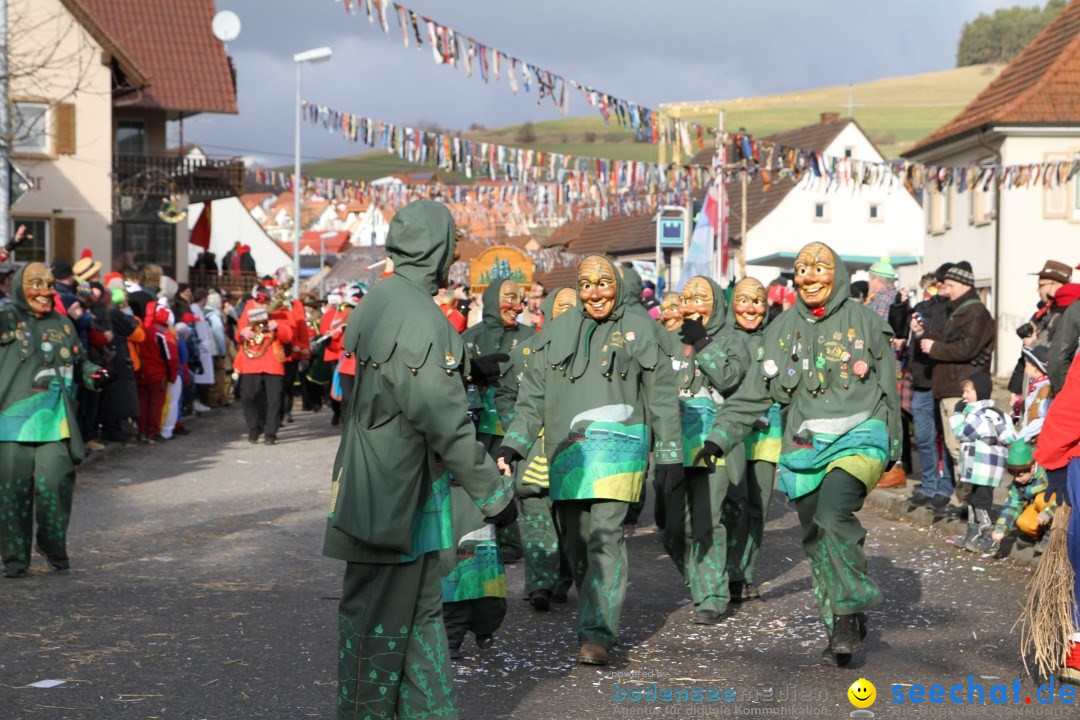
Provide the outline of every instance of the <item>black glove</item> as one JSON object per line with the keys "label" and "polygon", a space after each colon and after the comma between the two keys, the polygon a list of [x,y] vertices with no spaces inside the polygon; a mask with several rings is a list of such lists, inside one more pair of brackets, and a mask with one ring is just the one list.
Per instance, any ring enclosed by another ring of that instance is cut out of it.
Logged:
{"label": "black glove", "polygon": [[105,368],[102,367],[97,371],[88,376],[94,383],[94,390],[99,392],[116,381],[116,377]]}
{"label": "black glove", "polygon": [[1054,470],[1047,470],[1046,475],[1048,483],[1047,487],[1045,491],[1045,496],[1048,503],[1057,502],[1071,505],[1067,490],[1067,466]]}
{"label": "black glove", "polygon": [[682,463],[672,463],[670,464],[657,464],[655,472],[657,481],[662,488],[665,494],[669,494],[679,488],[683,483],[685,472]]}
{"label": "black glove", "polygon": [[720,446],[713,442],[707,440],[702,449],[697,455],[694,460],[694,467],[703,462],[705,467],[710,473],[715,472],[716,468],[716,464],[715,459],[723,457],[723,451]]}
{"label": "black glove", "polygon": [[960,399],[954,407],[954,413],[962,413],[967,405],[966,401]]}
{"label": "black glove", "polygon": [[501,374],[500,363],[509,362],[509,354],[497,353],[473,358],[470,362],[471,381],[481,386],[498,387]]}
{"label": "black glove", "polygon": [[516,500],[512,500],[504,509],[494,516],[485,518],[485,522],[493,524],[498,528],[503,528],[513,523],[518,518],[518,510]]}
{"label": "black glove", "polygon": [[705,330],[704,326],[700,319],[695,319],[689,318],[684,320],[680,330],[680,336],[683,343],[687,345],[692,345],[698,352],[708,345],[711,341]]}
{"label": "black glove", "polygon": [[512,474],[516,463],[524,459],[515,449],[507,446],[501,446],[498,451],[497,455],[497,459],[506,463],[511,469]]}

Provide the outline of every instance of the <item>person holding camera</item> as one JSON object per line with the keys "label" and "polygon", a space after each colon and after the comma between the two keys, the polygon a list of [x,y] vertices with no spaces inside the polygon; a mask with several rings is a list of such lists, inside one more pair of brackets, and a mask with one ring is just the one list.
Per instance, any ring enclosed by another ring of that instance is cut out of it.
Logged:
{"label": "person holding camera", "polygon": [[[1065,294],[1062,298],[1063,303],[1058,303],[1056,297],[1063,287],[1071,283],[1072,269],[1066,264],[1048,259],[1041,270],[1037,273],[1039,299],[1036,311],[1027,322],[1017,328],[1016,332],[1025,347],[1042,346],[1049,348],[1058,321],[1071,301],[1077,296],[1075,292]],[[1025,361],[1022,354],[1018,359],[1008,386],[1011,394],[1013,408],[1022,400],[1026,383],[1024,377]],[[1075,288],[1080,291],[1080,285]]]}

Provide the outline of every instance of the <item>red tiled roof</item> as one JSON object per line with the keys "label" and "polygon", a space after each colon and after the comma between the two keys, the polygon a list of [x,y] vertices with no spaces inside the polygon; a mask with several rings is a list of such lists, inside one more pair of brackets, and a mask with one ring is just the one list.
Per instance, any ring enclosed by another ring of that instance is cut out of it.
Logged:
{"label": "red tiled roof", "polygon": [[909,156],[941,144],[955,137],[975,131],[988,124],[1036,125],[1041,124],[1080,124],[1080,0],[1072,0],[1006,67],[959,115],[923,139],[902,155]]}
{"label": "red tiled roof", "polygon": [[248,193],[241,196],[240,199],[244,206],[250,211],[256,207],[262,205],[263,202],[272,196],[272,193]]}
{"label": "red tiled roof", "polygon": [[[318,253],[322,246],[327,253],[341,254],[350,247],[350,233],[346,231],[322,231],[310,230],[304,232],[301,238],[301,251],[308,249]],[[293,243],[289,241],[283,241],[278,243],[283,250],[291,255],[293,250]],[[321,236],[328,235],[325,239]]]}
{"label": "red tiled roof", "polygon": [[222,43],[212,35],[211,22],[215,12],[215,0],[67,0],[69,5],[79,4],[145,75],[149,83],[134,106],[157,108],[188,115],[200,112],[237,113],[236,95],[228,60]]}
{"label": "red tiled roof", "polygon": [[577,264],[566,266],[555,266],[549,271],[543,271],[536,273],[535,278],[544,288],[545,291],[550,294],[554,289],[561,287],[576,287],[577,283]]}
{"label": "red tiled roof", "polygon": [[656,224],[652,215],[641,215],[586,224],[581,230],[579,238],[569,244],[569,251],[581,255],[595,253],[614,255],[620,255],[653,250],[656,245]]}
{"label": "red tiled roof", "polygon": [[149,84],[146,74],[125,51],[120,45],[118,41],[82,4],[79,0],[59,0],[71,14],[90,34],[117,65],[124,76],[124,85],[125,89],[142,88]]}

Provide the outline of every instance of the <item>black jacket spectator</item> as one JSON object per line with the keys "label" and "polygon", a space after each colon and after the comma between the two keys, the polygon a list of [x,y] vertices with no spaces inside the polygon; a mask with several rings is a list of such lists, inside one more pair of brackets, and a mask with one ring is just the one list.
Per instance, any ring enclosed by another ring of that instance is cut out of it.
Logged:
{"label": "black jacket spectator", "polygon": [[949,398],[962,396],[962,381],[979,372],[990,374],[996,333],[994,320],[973,288],[949,303],[951,315],[941,333],[934,335],[927,333],[926,337],[935,340],[928,356],[936,363],[932,372],[932,388],[935,399]]}

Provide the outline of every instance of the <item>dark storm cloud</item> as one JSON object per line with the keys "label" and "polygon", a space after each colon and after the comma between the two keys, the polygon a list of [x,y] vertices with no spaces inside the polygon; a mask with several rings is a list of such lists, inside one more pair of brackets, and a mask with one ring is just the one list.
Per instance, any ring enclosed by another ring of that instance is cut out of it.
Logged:
{"label": "dark storm cloud", "polygon": [[[730,2],[721,0],[550,0],[541,3],[506,0],[410,0],[404,4],[496,48],[612,94],[652,106],[668,101],[738,98],[946,69],[954,65],[956,43],[963,23],[981,12],[1012,4],[1006,0],[838,0]],[[236,11],[244,25],[240,37],[228,47],[239,69],[239,116],[202,115],[185,122],[185,138],[203,143],[211,154],[248,154],[280,165],[291,158],[293,142],[294,52],[327,44],[335,50],[332,62],[303,68],[304,99],[402,124],[427,119],[455,129],[477,122],[490,127],[559,117],[550,101],[537,108],[535,93],[512,95],[505,81],[486,87],[478,75],[435,65],[430,50],[403,49],[395,18],[389,36],[369,25],[365,15],[346,16],[341,3],[333,0],[218,0],[218,8]],[[318,129],[303,128],[304,158],[334,157],[364,150]],[[571,114],[584,115],[590,110],[579,94],[571,99]]]}

